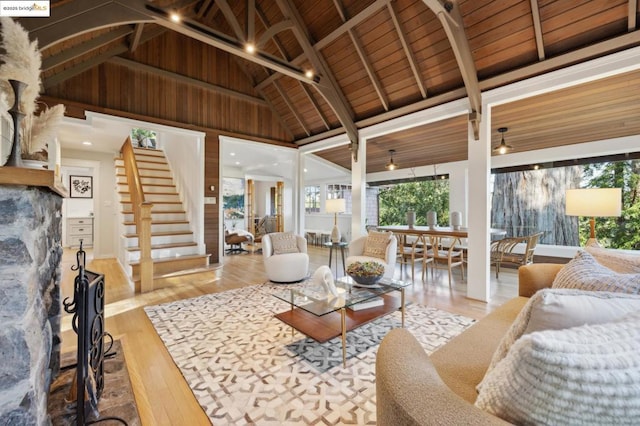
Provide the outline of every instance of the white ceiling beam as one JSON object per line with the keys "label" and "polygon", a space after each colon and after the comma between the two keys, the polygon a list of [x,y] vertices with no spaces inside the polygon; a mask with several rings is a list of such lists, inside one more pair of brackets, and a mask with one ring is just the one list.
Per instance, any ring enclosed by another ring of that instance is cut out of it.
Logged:
{"label": "white ceiling beam", "polygon": [[138,23],[137,25],[136,23],[135,31],[130,43],[130,49],[129,49],[131,53],[135,52],[135,51],[139,45],[141,37],[143,33],[144,29],[144,23]]}
{"label": "white ceiling beam", "polygon": [[637,24],[637,0],[629,0],[628,5],[629,5],[628,22],[628,30],[629,32],[634,31],[636,30]]}
{"label": "white ceiling beam", "polygon": [[216,0],[216,4],[217,4],[234,33],[237,39],[245,42],[247,41],[246,36],[243,32],[231,8],[226,0]]}

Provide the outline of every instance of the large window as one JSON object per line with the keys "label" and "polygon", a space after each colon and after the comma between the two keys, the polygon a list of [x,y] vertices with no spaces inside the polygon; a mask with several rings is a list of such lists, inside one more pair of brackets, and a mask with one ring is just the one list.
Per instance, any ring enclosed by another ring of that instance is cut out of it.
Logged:
{"label": "large window", "polygon": [[437,221],[440,226],[449,225],[449,182],[445,175],[444,179],[417,180],[395,184],[391,183],[380,188],[379,195],[379,222],[380,226],[389,225],[406,225],[406,213],[410,210],[415,211],[416,215],[415,225],[426,225],[426,216],[428,211],[435,211],[437,215]]}
{"label": "large window", "polygon": [[305,186],[305,213],[316,213],[320,212],[320,186]]}
{"label": "large window", "polygon": [[507,229],[507,236],[522,236],[542,231],[541,243],[548,244],[574,246],[583,246],[589,236],[589,218],[569,216],[565,215],[565,189],[576,188],[622,188],[622,213],[620,217],[596,217],[596,236],[599,243],[606,247],[622,249],[640,249],[640,160],[621,155],[620,159],[613,157],[582,159],[577,165],[554,167],[503,172],[499,169],[494,177],[491,218],[492,226]]}
{"label": "large window", "polygon": [[328,184],[326,190],[327,188],[327,199],[345,199],[345,205],[346,209],[345,213],[351,213],[352,209],[352,200],[351,185],[339,184]]}

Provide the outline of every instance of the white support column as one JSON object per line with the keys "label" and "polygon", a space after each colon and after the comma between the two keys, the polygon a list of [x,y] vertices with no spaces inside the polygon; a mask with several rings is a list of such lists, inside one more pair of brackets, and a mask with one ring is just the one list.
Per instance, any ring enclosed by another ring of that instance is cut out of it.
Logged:
{"label": "white support column", "polygon": [[459,164],[449,170],[449,210],[450,212],[457,211],[461,212],[462,216],[462,226],[467,226],[467,218],[468,204],[466,187],[467,185],[467,168],[465,164],[464,168],[461,164]]}
{"label": "white support column", "polygon": [[297,168],[295,176],[296,176],[294,183],[293,194],[293,203],[294,207],[293,211],[294,225],[294,232],[299,235],[305,235],[304,231],[305,229],[305,178],[304,173],[306,157],[306,153],[298,152],[296,164]]}
{"label": "white support column", "polygon": [[366,207],[366,139],[360,138],[358,153],[358,161],[356,162],[352,159],[352,171],[351,175],[352,181],[352,211],[351,238],[354,239],[366,233],[365,227]]}
{"label": "white support column", "polygon": [[483,118],[480,125],[480,138],[477,142],[474,138],[472,126],[468,124],[468,141],[469,175],[468,183],[469,205],[473,211],[468,216],[468,260],[467,283],[467,297],[488,302],[490,298],[490,267],[489,263],[490,225],[490,216],[489,193],[491,158],[490,154],[491,124],[491,112],[489,106],[483,105]]}

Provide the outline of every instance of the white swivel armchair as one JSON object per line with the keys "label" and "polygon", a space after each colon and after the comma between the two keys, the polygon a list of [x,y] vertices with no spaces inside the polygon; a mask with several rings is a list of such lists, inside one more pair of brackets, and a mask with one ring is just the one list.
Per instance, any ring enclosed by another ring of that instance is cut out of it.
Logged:
{"label": "white swivel armchair", "polygon": [[262,252],[265,269],[268,279],[273,282],[280,283],[289,283],[301,281],[308,276],[309,262],[309,257],[307,253],[307,242],[304,237],[290,233],[282,232],[266,234],[262,238]]}
{"label": "white swivel armchair", "polygon": [[[346,261],[346,267],[355,262],[374,261],[383,264],[385,268],[384,278],[393,278],[396,260],[397,240],[391,232],[382,233],[371,230],[369,235],[360,237],[355,239],[350,242],[348,247],[349,251],[349,255]],[[372,239],[378,239],[377,244],[379,244],[381,236],[387,247],[378,252],[381,254],[380,257],[369,255],[373,250],[370,249],[372,244]],[[384,258],[381,257],[384,252]],[[368,241],[366,240],[372,238]]]}

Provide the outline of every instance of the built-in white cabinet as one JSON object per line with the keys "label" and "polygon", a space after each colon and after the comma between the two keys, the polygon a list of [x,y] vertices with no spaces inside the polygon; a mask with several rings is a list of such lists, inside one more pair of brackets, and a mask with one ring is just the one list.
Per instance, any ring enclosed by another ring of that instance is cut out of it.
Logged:
{"label": "built-in white cabinet", "polygon": [[89,247],[93,246],[93,217],[75,217],[67,219],[66,228],[66,242],[69,247],[79,247],[81,239],[83,242],[83,247]]}

